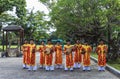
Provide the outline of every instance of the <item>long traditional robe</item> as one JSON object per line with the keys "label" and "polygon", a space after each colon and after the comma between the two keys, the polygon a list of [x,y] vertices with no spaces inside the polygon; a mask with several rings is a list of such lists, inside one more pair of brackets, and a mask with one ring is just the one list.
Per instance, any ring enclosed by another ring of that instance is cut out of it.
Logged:
{"label": "long traditional robe", "polygon": [[29,59],[28,57],[29,55],[30,50],[29,52],[30,49],[29,44],[23,44],[22,48],[23,54],[23,64],[28,65],[29,64],[29,60],[28,62]]}
{"label": "long traditional robe", "polygon": [[98,45],[96,49],[96,51],[98,55],[98,65],[101,66],[105,66],[106,64],[106,59],[107,47],[106,45]]}
{"label": "long traditional robe", "polygon": [[90,61],[90,54],[92,50],[92,47],[88,45],[84,45],[83,48],[85,52],[83,55],[83,65],[86,66],[90,66],[91,62]]}
{"label": "long traditional robe", "polygon": [[75,44],[74,48],[75,46],[74,53],[74,63],[81,63],[82,61],[82,54],[81,53],[82,49],[82,45],[80,44]]}
{"label": "long traditional robe", "polygon": [[66,63],[65,64],[66,68],[70,68],[73,67],[73,57],[72,50],[70,54],[66,54],[66,50],[72,48],[74,46],[70,45],[65,45],[64,48],[64,52],[66,56],[66,60],[65,58]]}
{"label": "long traditional robe", "polygon": [[56,45],[55,48],[55,64],[58,65],[62,65],[62,46],[60,45]]}
{"label": "long traditional robe", "polygon": [[36,45],[35,44],[31,44],[29,45],[30,47],[29,60],[29,65],[31,66],[35,66],[36,56],[35,51],[36,53]]}
{"label": "long traditional robe", "polygon": [[45,52],[46,46],[44,45],[40,45],[39,49],[40,55],[40,65],[43,65],[41,66],[45,65],[45,55],[44,50]]}
{"label": "long traditional robe", "polygon": [[51,43],[50,45],[46,45],[46,48],[50,48],[51,49],[51,53],[49,54],[45,54],[45,65],[48,66],[52,66],[53,58],[53,45]]}

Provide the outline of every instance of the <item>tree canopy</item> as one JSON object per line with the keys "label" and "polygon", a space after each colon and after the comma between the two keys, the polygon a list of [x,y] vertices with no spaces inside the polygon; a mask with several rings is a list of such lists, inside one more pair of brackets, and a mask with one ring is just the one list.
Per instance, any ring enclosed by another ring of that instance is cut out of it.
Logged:
{"label": "tree canopy", "polygon": [[[23,27],[25,31],[25,38],[28,39],[32,38],[36,39],[40,39],[42,37],[48,37],[48,34],[45,32],[49,29],[44,18],[46,15],[42,12],[38,11],[34,13],[33,12],[34,9],[30,11],[26,9],[26,0],[0,0],[0,9],[1,7],[0,12],[0,31],[1,29],[2,28],[4,24],[13,25],[19,25]],[[14,8],[16,13],[16,16],[14,16],[8,13],[7,11],[13,11]]]}
{"label": "tree canopy", "polygon": [[[70,39],[73,41],[75,41],[77,39],[82,39],[85,41],[90,41],[88,42],[92,44],[96,43],[97,44],[100,39],[102,39],[108,44],[109,48],[109,53],[111,48],[114,52],[118,52],[119,48],[118,44],[115,43],[115,41],[119,42],[120,38],[119,39],[120,35],[120,0],[39,0],[48,7],[50,11],[50,13],[49,15],[51,19],[50,21],[52,26],[53,26],[57,29],[56,32],[56,36],[58,36],[58,38],[69,39]],[[114,54],[115,58],[117,54],[116,53],[112,53],[113,56]]]}
{"label": "tree canopy", "polygon": [[[25,9],[26,5],[26,1],[24,0],[0,0],[0,31],[4,24],[9,24],[20,25],[24,28],[25,32],[25,38],[29,38],[27,39],[33,38],[37,40],[38,40],[41,38],[60,38],[64,40],[70,39],[70,40],[74,42],[75,40],[79,39],[82,41],[90,41],[88,42],[92,45],[97,45],[99,40],[102,39],[108,44],[109,48],[109,52],[114,51],[114,52],[118,52],[119,48],[120,36],[120,0],[38,0],[47,7],[49,11],[49,13],[47,16],[45,13],[38,11],[34,13],[33,11],[34,9],[30,11]],[[56,29],[56,31],[50,34],[52,35],[50,35],[46,32],[49,31],[51,27]],[[12,11],[14,8],[16,12],[16,16],[14,16],[8,13],[7,11]],[[110,53],[112,56],[117,57],[117,53]],[[46,16],[49,17],[47,21],[45,18]]]}
{"label": "tree canopy", "polygon": [[39,0],[41,1],[50,8],[50,16],[51,20],[50,21],[53,26],[56,27],[57,31],[56,30],[56,35],[61,38],[71,38],[72,36],[73,40],[75,39],[82,38],[82,37],[89,40],[90,39],[94,38],[92,42],[94,41],[96,42],[99,38],[103,37],[102,38],[107,35],[106,30],[107,30],[107,26],[110,25],[110,27],[114,28],[113,31],[115,31],[119,32],[120,30],[119,26],[120,24],[120,12],[119,14],[120,6],[120,0],[86,0],[53,0],[53,2],[50,1],[52,0]]}

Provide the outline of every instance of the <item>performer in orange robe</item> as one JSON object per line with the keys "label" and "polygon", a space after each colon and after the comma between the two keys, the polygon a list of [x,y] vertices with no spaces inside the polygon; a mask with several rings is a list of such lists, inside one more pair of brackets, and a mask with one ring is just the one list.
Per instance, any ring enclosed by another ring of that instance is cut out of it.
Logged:
{"label": "performer in orange robe", "polygon": [[28,67],[28,57],[29,49],[29,45],[27,40],[24,40],[24,43],[21,48],[22,48],[23,54],[23,69],[27,69]]}
{"label": "performer in orange robe", "polygon": [[74,68],[80,68],[81,67],[82,57],[81,50],[82,52],[82,44],[80,44],[79,40],[77,40],[75,45],[74,46]]}
{"label": "performer in orange robe", "polygon": [[99,65],[98,70],[101,71],[105,71],[106,61],[106,60],[107,46],[103,43],[105,42],[101,41],[100,40],[100,44],[97,46],[96,51],[97,55],[98,53],[98,67]]}
{"label": "performer in orange robe", "polygon": [[46,48],[45,43],[46,42],[42,41],[40,46],[39,46],[40,58],[40,68],[44,68],[45,64],[45,53],[44,52]]}
{"label": "performer in orange robe", "polygon": [[29,44],[30,48],[29,61],[29,69],[27,70],[31,70],[36,71],[37,70],[36,61],[36,53],[35,55],[36,51],[36,45],[34,44],[34,40],[32,38],[30,41],[30,46]]}
{"label": "performer in orange robe", "polygon": [[45,70],[47,71],[52,70],[53,71],[54,70],[53,57],[53,51],[54,53],[53,48],[54,47],[51,43],[51,40],[48,40],[48,44],[46,45],[46,49],[49,48],[50,48],[50,54],[45,54]]}
{"label": "performer in orange robe", "polygon": [[86,41],[84,46],[83,44],[84,55],[83,53],[83,71],[90,71],[91,70],[90,67],[90,63],[91,65],[90,60],[90,54],[92,51],[92,47],[89,45],[88,44]]}
{"label": "performer in orange robe", "polygon": [[[74,45],[70,45],[70,40],[67,40],[67,45],[64,46],[64,52],[66,56],[65,57],[65,69],[63,70],[67,71],[69,69],[71,71],[73,71],[73,64],[74,66],[73,59],[73,48],[72,50],[73,46]],[[69,54],[66,53],[68,53],[67,50],[70,49],[71,50]]]}
{"label": "performer in orange robe", "polygon": [[57,44],[55,46],[55,60],[56,68],[62,68],[62,46],[60,45],[60,41],[57,41]]}

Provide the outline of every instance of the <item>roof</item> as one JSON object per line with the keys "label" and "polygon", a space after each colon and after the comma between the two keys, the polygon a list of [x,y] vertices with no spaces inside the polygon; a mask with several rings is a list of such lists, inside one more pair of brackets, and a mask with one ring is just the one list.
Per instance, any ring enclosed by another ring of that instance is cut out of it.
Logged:
{"label": "roof", "polygon": [[25,30],[20,26],[14,25],[10,25],[1,29],[4,31],[16,31]]}

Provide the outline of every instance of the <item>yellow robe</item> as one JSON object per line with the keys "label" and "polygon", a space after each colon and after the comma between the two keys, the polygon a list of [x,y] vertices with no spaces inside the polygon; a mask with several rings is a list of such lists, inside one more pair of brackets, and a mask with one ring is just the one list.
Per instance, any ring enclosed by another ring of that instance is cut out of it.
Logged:
{"label": "yellow robe", "polygon": [[31,44],[29,45],[30,47],[30,52],[29,57],[30,61],[29,59],[29,65],[31,66],[35,66],[36,57],[35,53],[36,49],[36,45],[35,44]]}
{"label": "yellow robe", "polygon": [[83,65],[86,66],[90,66],[90,54],[92,50],[92,47],[88,45],[83,45],[83,49],[85,50],[85,54],[83,54]]}
{"label": "yellow robe", "polygon": [[81,63],[82,59],[82,54],[81,53],[82,49],[82,45],[80,44],[75,44],[74,48],[75,46],[74,52],[75,50],[74,57],[74,62],[77,63]]}
{"label": "yellow robe", "polygon": [[22,48],[21,46],[23,53],[23,64],[28,64],[28,57],[29,53],[28,55],[29,51],[29,44],[23,44]]}
{"label": "yellow robe", "polygon": [[53,45],[46,45],[46,48],[50,48],[52,50],[50,54],[45,54],[45,65],[47,66],[51,66],[53,61]]}
{"label": "yellow robe", "polygon": [[106,64],[106,59],[107,47],[106,45],[98,45],[96,49],[96,51],[98,55],[98,65],[101,66],[105,66]]}
{"label": "yellow robe", "polygon": [[74,46],[70,45],[65,45],[64,48],[64,52],[66,55],[66,60],[65,58],[66,63],[65,63],[67,68],[69,68],[73,67],[73,57],[72,50],[70,54],[66,54],[66,50]]}
{"label": "yellow robe", "polygon": [[55,64],[60,65],[62,64],[62,46],[60,45],[56,45],[55,48]]}
{"label": "yellow robe", "polygon": [[45,65],[45,53],[44,52],[46,48],[46,46],[40,45],[39,49],[40,55],[40,65]]}

